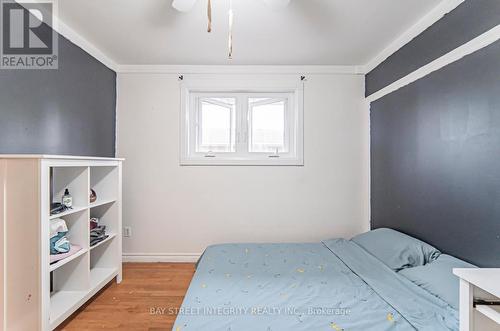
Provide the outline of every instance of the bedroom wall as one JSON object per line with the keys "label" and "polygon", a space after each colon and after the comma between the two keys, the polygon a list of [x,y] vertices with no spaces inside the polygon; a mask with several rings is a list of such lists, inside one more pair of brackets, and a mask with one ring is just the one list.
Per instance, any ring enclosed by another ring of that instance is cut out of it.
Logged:
{"label": "bedroom wall", "polygon": [[388,85],[462,45],[492,28],[500,23],[500,0],[467,0],[450,13],[446,15],[392,55],[369,73],[366,77],[366,95],[370,95]]}
{"label": "bedroom wall", "polygon": [[115,149],[116,74],[89,54],[59,34],[59,68],[55,70],[0,70],[0,153],[5,154],[11,153],[80,155],[89,156],[114,157]]}
{"label": "bedroom wall", "polygon": [[124,226],[132,226],[132,237],[123,239],[124,257],[129,260],[152,261],[192,261],[210,244],[229,242],[313,242],[332,237],[349,237],[368,229],[368,114],[364,109],[363,92],[364,88],[363,75],[309,75],[305,90],[305,167],[262,166],[258,167],[236,166],[179,166],[179,131],[180,91],[177,75],[157,74],[119,73],[118,78],[117,131],[117,156],[124,157],[123,216]]}
{"label": "bedroom wall", "polygon": [[[500,49],[500,41],[496,41],[409,84],[371,103],[371,228],[391,227],[431,243],[443,251],[483,267],[500,267],[500,261],[500,178]],[[404,75],[444,54],[442,46],[436,47],[452,33],[453,39],[465,43],[500,23],[500,1],[466,1],[367,75],[367,96],[391,83]],[[434,54],[435,58],[424,56],[416,62],[406,59],[406,64],[401,66],[401,60],[410,48],[415,54]],[[469,27],[465,39],[460,28],[460,24]],[[482,16],[482,20],[472,21],[468,18]],[[462,45],[457,43],[450,50]],[[500,37],[498,32],[492,36]]]}

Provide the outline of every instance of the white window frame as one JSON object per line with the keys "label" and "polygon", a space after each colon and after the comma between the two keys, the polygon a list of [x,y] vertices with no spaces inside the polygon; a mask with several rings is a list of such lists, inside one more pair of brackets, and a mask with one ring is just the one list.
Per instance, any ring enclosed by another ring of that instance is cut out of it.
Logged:
{"label": "white window frame", "polygon": [[[207,99],[211,97],[219,97],[223,98],[228,96],[227,94],[209,93],[193,93],[190,97],[190,103],[195,105],[189,110],[191,112],[190,116],[194,117],[194,121],[190,121],[190,125],[189,129],[194,135],[190,141],[189,149],[195,151],[196,145],[201,144],[201,136],[200,138],[202,124],[201,111],[201,105],[204,99]],[[237,129],[236,117],[237,109],[233,110],[230,116],[231,126],[232,131],[234,130],[234,136],[236,135]],[[231,137],[230,142],[233,141],[233,132],[231,132],[230,135]],[[194,153],[200,156],[205,155],[205,153]],[[214,152],[218,154],[223,153],[229,153],[227,152]],[[236,137],[234,137],[235,141],[235,150],[236,148]]]}
{"label": "white window frame", "polygon": [[[222,81],[205,79],[201,81],[184,81],[181,85],[180,140],[180,165],[279,165],[304,166],[303,149],[303,85],[300,81],[290,80],[279,82],[236,81],[231,79]],[[235,118],[233,122],[235,126],[235,152],[223,152],[201,153],[196,152],[196,141],[199,131],[198,115],[200,110],[201,99],[207,97],[236,97]],[[287,105],[285,116],[285,143],[289,149],[284,153],[270,153],[250,152],[249,108],[247,101],[249,97],[268,97],[285,100]]]}
{"label": "white window frame", "polygon": [[[276,102],[280,101],[284,101],[285,105],[284,124],[284,143],[286,152],[278,154],[279,157],[290,157],[293,152],[289,148],[294,145],[290,143],[290,138],[294,137],[296,128],[292,125],[290,119],[293,118],[294,108],[293,93],[246,93],[247,100],[253,96],[258,97],[266,96]],[[271,153],[253,152],[250,151],[250,147],[252,139],[251,127],[252,119],[252,114],[248,106],[248,102],[245,102],[244,107],[245,105],[244,113],[246,116],[245,127],[243,131],[246,133],[246,144],[248,149],[248,153],[252,155],[260,154],[264,155],[268,155]],[[276,157],[276,153],[270,156],[272,157]]]}

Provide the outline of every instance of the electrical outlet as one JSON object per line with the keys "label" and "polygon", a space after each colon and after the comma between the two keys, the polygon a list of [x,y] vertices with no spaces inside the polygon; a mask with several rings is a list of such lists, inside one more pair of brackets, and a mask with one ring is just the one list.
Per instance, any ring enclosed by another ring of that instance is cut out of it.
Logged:
{"label": "electrical outlet", "polygon": [[126,237],[131,237],[132,235],[132,228],[128,226],[126,227],[124,227],[123,232],[123,236]]}

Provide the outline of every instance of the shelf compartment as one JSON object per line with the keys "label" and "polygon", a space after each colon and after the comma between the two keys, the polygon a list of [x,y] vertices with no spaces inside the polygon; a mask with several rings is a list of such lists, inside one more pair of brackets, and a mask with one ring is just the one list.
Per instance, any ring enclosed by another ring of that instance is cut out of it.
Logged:
{"label": "shelf compartment", "polygon": [[[83,249],[88,249],[89,245],[88,241],[89,233],[89,212],[86,208],[79,211],[57,217],[64,220],[68,228],[68,232],[66,236],[71,244],[79,245]],[[50,219],[52,220],[56,218],[55,217]]]}
{"label": "shelf compartment", "polygon": [[60,291],[52,293],[50,300],[50,318],[49,320],[51,329],[53,329],[72,314],[88,300],[100,290],[118,274],[118,268],[95,268],[90,271],[90,286],[89,290],[83,291]]}
{"label": "shelf compartment", "polygon": [[50,272],[54,271],[72,261],[84,255],[88,252],[88,250],[82,248],[81,250],[70,256],[62,260],[55,262],[57,263],[50,264],[49,270]]}
{"label": "shelf compartment", "polygon": [[86,301],[87,291],[60,291],[55,293],[51,296],[50,309],[50,322],[51,328],[59,324],[68,317],[74,312]]}
{"label": "shelf compartment", "polygon": [[114,203],[107,203],[109,204],[104,204],[97,206],[93,206],[90,210],[90,216],[91,218],[95,217],[99,219],[99,225],[106,225],[106,233],[111,234],[113,233],[116,234],[120,233],[120,228],[118,224],[118,219],[119,213],[118,204]]}
{"label": "shelf compartment", "polygon": [[500,307],[496,306],[480,305],[476,305],[475,309],[498,324],[499,326],[500,324]]}
{"label": "shelf compartment", "polygon": [[91,288],[99,289],[101,288],[110,281],[112,280],[112,278],[116,276],[118,272],[118,268],[113,268],[109,267],[111,268],[92,268],[90,272],[90,278]]}
{"label": "shelf compartment", "polygon": [[[61,202],[66,188],[68,189],[73,199],[73,209],[87,207],[89,199],[89,191],[88,187],[89,175],[89,167],[50,167],[52,173],[50,187],[51,202]],[[51,216],[57,217],[64,213],[54,215],[48,215]]]}
{"label": "shelf compartment", "polygon": [[109,237],[102,241],[98,243],[93,246],[90,246],[90,250],[92,250],[102,245],[103,245],[112,240],[116,237],[116,234],[112,233],[106,233],[110,236]]}
{"label": "shelf compartment", "polygon": [[96,192],[97,198],[96,202],[103,201],[115,201],[118,196],[118,192],[119,170],[117,166],[91,166],[90,169],[90,188]]}
{"label": "shelf compartment", "polygon": [[90,289],[89,264],[89,256],[88,251],[81,253],[75,253],[80,255],[75,257],[73,256],[69,258],[51,272],[52,278],[52,291],[50,294],[50,325],[56,325],[71,315],[86,300],[86,296]]}
{"label": "shelf compartment", "polygon": [[93,268],[114,268],[118,265],[119,261],[118,241],[113,239],[117,238],[114,234],[113,238],[100,243],[93,247],[90,252],[90,265],[91,273]]}
{"label": "shelf compartment", "polygon": [[89,255],[87,250],[75,256],[70,257],[51,271],[52,277],[52,291],[51,295],[60,291],[89,291]]}

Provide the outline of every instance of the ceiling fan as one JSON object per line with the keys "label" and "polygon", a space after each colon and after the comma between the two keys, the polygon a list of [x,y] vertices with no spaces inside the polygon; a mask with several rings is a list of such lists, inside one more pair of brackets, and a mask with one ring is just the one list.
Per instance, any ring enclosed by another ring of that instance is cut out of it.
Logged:
{"label": "ceiling fan", "polygon": [[[186,12],[190,11],[198,0],[173,0],[172,3],[172,7],[181,12]],[[267,5],[272,9],[281,9],[287,7],[290,2],[290,0],[260,0]]]}
{"label": "ceiling fan", "polygon": [[[172,7],[177,10],[181,12],[186,12],[190,11],[198,0],[172,0]],[[228,58],[232,59],[233,48],[232,45],[232,31],[233,27],[234,15],[232,7],[232,0],[229,0],[230,7],[228,15],[229,21],[228,53]],[[287,7],[291,0],[260,0],[265,4],[273,10],[278,10]],[[211,0],[207,0],[207,8],[208,26],[207,31],[210,33],[212,30],[212,5]]]}

